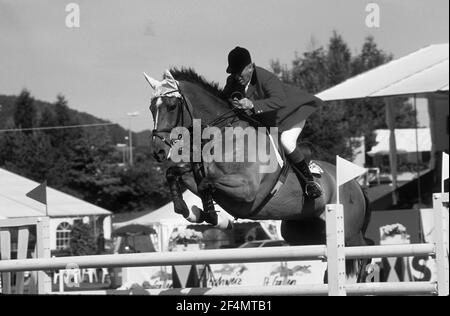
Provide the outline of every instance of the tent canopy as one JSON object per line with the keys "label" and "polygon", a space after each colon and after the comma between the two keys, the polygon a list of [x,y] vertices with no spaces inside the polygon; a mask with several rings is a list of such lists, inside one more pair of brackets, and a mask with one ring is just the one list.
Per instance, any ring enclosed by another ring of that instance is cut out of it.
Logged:
{"label": "tent canopy", "polygon": [[[129,218],[124,218],[119,214],[113,217],[113,226],[116,230],[121,227],[134,224],[143,225],[165,224],[178,225],[187,225],[191,224],[179,214],[175,213],[173,203],[171,202],[154,211],[146,211],[133,214],[128,214]],[[189,209],[195,205],[201,208],[202,204],[201,199],[189,190],[186,190],[183,194],[183,198]],[[226,214],[227,216],[232,217],[218,205],[215,205],[215,209]],[[249,222],[255,222],[251,220],[239,219],[236,223]]]}
{"label": "tent canopy", "polygon": [[378,97],[401,95],[431,93],[448,91],[449,83],[449,43],[437,44],[428,46],[401,58],[397,59],[351,78],[333,87],[319,93],[317,96],[325,101]]}
{"label": "tent canopy", "polygon": [[144,235],[155,234],[157,233],[155,229],[151,227],[142,225],[132,224],[133,225],[129,225],[123,226],[115,230],[113,233],[114,236],[131,236]]}
{"label": "tent canopy", "polygon": [[[39,183],[16,174],[0,168],[0,218],[9,218],[26,217],[45,216],[45,205],[27,197],[25,194],[37,187]],[[68,217],[98,215],[111,215],[111,212],[65,193],[51,188],[47,187],[48,216],[53,217]]]}

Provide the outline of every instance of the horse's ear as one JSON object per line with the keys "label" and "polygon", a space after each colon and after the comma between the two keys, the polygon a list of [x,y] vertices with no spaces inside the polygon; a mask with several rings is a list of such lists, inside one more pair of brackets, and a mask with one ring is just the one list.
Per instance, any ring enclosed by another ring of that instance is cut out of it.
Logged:
{"label": "horse's ear", "polygon": [[173,76],[169,70],[166,70],[164,74],[164,79],[168,79],[172,81],[173,81],[177,82],[176,81]]}
{"label": "horse's ear", "polygon": [[171,88],[176,90],[179,89],[179,82],[176,80],[175,79],[169,70],[166,70],[164,73],[163,78],[164,76],[164,80]]}
{"label": "horse's ear", "polygon": [[154,79],[151,77],[149,77],[144,71],[143,75],[144,73],[145,78],[150,85],[153,90],[156,90],[157,87],[161,86],[161,82],[157,81],[159,80]]}

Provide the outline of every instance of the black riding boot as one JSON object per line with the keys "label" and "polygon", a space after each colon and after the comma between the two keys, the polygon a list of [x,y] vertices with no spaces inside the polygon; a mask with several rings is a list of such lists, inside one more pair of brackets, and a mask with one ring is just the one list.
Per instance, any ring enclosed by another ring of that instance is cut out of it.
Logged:
{"label": "black riding boot", "polygon": [[292,153],[288,154],[288,157],[295,167],[300,174],[299,176],[304,180],[305,184],[304,193],[305,197],[312,199],[316,199],[322,195],[322,190],[319,184],[313,180],[314,178],[310,171],[308,166],[305,160],[305,157],[299,148],[297,147]]}
{"label": "black riding boot", "polygon": [[314,178],[305,160],[303,160],[295,164],[296,169],[297,168],[299,172],[301,172],[305,179],[305,196],[311,199],[315,199],[321,196],[322,194],[322,189],[320,185],[316,182],[315,183]]}

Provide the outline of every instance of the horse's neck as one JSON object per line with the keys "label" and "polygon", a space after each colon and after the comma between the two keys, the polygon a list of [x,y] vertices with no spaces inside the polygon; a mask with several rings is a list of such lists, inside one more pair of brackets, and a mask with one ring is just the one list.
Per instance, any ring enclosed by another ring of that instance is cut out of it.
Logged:
{"label": "horse's neck", "polygon": [[215,96],[209,92],[189,82],[181,82],[181,87],[184,95],[189,101],[192,107],[193,114],[193,118],[197,119],[201,119],[202,124],[207,124],[215,120],[219,117],[225,114],[231,110],[229,104],[225,101]]}

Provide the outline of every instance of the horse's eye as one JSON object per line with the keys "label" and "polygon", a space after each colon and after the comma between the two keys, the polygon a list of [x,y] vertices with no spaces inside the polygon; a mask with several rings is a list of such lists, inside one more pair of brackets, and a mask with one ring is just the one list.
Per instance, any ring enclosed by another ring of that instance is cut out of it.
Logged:
{"label": "horse's eye", "polygon": [[177,107],[178,106],[178,102],[176,101],[174,102],[172,102],[168,103],[167,108],[168,111],[170,112],[174,111]]}

